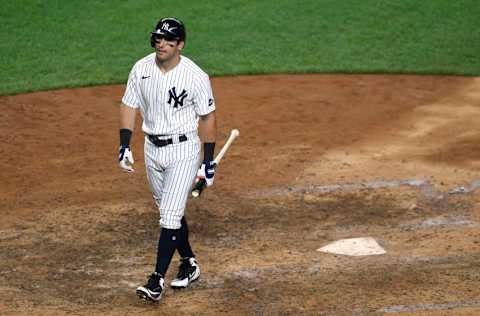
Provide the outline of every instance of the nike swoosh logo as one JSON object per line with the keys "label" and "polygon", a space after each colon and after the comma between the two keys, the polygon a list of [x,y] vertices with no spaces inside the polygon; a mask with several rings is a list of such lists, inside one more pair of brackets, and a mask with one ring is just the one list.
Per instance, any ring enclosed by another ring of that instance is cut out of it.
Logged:
{"label": "nike swoosh logo", "polygon": [[142,76],[141,79],[145,79],[150,78],[150,76]]}

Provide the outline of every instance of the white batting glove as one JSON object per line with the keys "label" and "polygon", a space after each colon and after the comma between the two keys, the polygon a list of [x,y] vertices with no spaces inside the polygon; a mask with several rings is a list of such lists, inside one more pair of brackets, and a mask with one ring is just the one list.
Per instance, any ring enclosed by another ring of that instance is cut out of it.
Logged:
{"label": "white batting glove", "polygon": [[120,146],[119,151],[119,164],[122,169],[127,172],[134,172],[134,170],[132,166],[134,162],[133,156],[129,146],[125,146]]}
{"label": "white batting glove", "polygon": [[215,169],[216,165],[213,161],[204,161],[200,167],[197,173],[197,177],[196,180],[197,182],[203,179],[206,183],[206,186],[209,187],[213,185],[215,173]]}

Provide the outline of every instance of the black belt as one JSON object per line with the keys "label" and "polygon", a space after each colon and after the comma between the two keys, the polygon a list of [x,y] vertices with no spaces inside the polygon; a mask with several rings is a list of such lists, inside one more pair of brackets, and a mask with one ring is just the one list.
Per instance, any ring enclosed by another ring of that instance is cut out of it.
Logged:
{"label": "black belt", "polygon": [[[147,133],[147,136],[152,143],[158,147],[163,147],[168,145],[173,144],[174,140],[173,138],[163,139],[158,135],[148,135]],[[178,137],[178,141],[181,142],[187,141],[187,136],[183,134]]]}

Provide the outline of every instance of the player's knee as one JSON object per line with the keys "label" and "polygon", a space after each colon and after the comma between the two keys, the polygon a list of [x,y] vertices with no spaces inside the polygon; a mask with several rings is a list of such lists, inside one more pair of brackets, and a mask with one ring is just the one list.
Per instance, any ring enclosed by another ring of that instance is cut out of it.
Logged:
{"label": "player's knee", "polygon": [[172,212],[165,211],[161,211],[160,224],[161,227],[164,228],[174,230],[180,229],[182,225],[181,223],[183,216],[183,212],[180,214],[172,214]]}

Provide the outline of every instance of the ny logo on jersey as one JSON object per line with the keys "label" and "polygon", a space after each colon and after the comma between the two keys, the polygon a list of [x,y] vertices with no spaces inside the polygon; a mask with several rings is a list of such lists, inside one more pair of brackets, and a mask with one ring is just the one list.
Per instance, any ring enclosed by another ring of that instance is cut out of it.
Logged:
{"label": "ny logo on jersey", "polygon": [[183,103],[185,98],[188,95],[185,89],[184,88],[180,95],[177,96],[176,89],[175,87],[174,87],[169,90],[169,95],[168,104],[172,105],[171,104],[173,98],[174,103],[173,107],[177,109],[178,105],[183,106]]}

